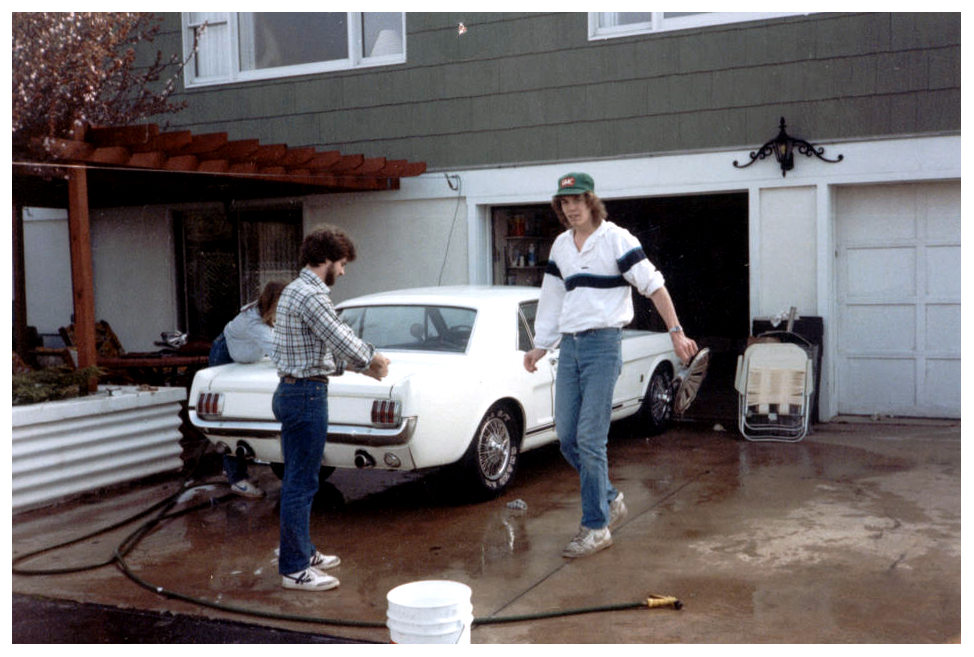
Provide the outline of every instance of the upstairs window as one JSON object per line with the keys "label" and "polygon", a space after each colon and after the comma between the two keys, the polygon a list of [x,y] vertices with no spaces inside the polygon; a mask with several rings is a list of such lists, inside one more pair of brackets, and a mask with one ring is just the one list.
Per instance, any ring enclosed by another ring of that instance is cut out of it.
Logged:
{"label": "upstairs window", "polygon": [[692,28],[731,23],[767,19],[801,14],[797,12],[589,12],[589,39],[594,40]]}
{"label": "upstairs window", "polygon": [[191,12],[182,14],[184,53],[188,56],[199,34],[199,50],[186,70],[186,86],[191,87],[393,64],[405,62],[405,14],[401,12],[340,12],[318,13],[254,12]]}

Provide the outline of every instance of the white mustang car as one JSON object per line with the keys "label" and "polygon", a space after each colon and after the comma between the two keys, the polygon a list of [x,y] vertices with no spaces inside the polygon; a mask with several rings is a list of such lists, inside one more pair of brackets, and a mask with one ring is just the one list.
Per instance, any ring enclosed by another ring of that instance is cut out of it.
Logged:
{"label": "white mustang car", "polygon": [[[407,471],[450,465],[459,467],[475,491],[489,496],[498,494],[510,483],[517,467],[520,453],[555,441],[553,401],[557,351],[540,360],[537,372],[529,373],[523,367],[523,354],[533,347],[533,327],[540,287],[466,286],[399,290],[360,297],[337,305],[341,316],[363,340],[373,344],[391,360],[388,376],[380,382],[352,371],[331,379],[329,386],[329,435],[322,459],[323,478],[338,468],[372,468]],[[284,472],[279,427],[270,404],[279,379],[272,360],[251,364],[229,364],[202,370],[195,377],[189,399],[189,419],[223,454],[231,451]],[[681,413],[689,404],[706,370],[706,349],[687,370],[682,368],[667,333],[625,330],[622,345],[624,366],[614,391],[613,420],[636,415],[646,434],[660,433],[666,427],[675,409]]]}

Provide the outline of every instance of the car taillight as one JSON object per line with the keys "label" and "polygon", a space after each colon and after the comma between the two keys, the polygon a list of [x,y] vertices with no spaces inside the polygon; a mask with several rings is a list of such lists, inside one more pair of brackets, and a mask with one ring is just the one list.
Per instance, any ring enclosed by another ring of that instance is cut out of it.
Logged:
{"label": "car taillight", "polygon": [[204,419],[215,417],[222,415],[224,402],[222,393],[202,392],[198,398],[196,408],[197,415]]}
{"label": "car taillight", "polygon": [[401,418],[401,409],[399,401],[387,400],[374,400],[372,405],[371,420],[374,425],[389,426],[397,426]]}

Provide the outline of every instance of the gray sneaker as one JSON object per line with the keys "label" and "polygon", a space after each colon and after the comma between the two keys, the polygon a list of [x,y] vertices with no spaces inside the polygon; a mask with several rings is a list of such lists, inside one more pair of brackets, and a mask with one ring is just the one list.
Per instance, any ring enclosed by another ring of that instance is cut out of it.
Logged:
{"label": "gray sneaker", "polygon": [[329,575],[322,573],[314,567],[308,567],[305,570],[282,576],[282,586],[287,589],[313,591],[323,591],[333,589],[339,586],[339,580]]}
{"label": "gray sneaker", "polygon": [[628,516],[628,510],[625,504],[623,493],[620,491],[615,499],[611,501],[609,505],[610,515],[608,528],[614,529]]}
{"label": "gray sneaker", "polygon": [[577,534],[562,552],[562,556],[568,558],[575,558],[584,557],[595,553],[612,545],[612,540],[610,531],[608,527],[597,529],[592,529],[581,526]]}

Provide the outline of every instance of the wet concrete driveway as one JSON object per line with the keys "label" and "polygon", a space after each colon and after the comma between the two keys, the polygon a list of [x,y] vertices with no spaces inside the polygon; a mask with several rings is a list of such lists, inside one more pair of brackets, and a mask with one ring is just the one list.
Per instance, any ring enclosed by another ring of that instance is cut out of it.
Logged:
{"label": "wet concrete driveway", "polygon": [[[297,633],[292,640],[335,639],[387,643],[385,594],[399,584],[422,579],[448,579],[466,583],[473,589],[473,643],[958,643],[961,631],[961,424],[863,422],[822,424],[800,444],[752,443],[708,424],[683,424],[654,439],[618,433],[610,444],[611,475],[628,500],[630,516],[614,534],[615,546],[589,558],[569,562],[559,554],[578,526],[577,478],[553,447],[524,455],[515,483],[501,499],[475,504],[460,502],[444,477],[338,472],[323,487],[312,518],[312,534],[321,550],[342,556],[337,591],[310,593],[283,590],[276,569],[278,481],[267,468],[254,469],[270,495],[264,500],[227,499],[225,486],[214,484],[187,492],[169,516],[123,557],[140,587],[114,564],[71,573],[78,566],[109,561],[115,548],[147,519],[17,564],[18,570],[68,570],[63,574],[11,576],[17,602],[77,602],[193,620],[211,619]],[[13,517],[14,558],[124,520],[179,490],[179,480],[158,480]],[[632,603],[654,594],[679,597],[684,608],[634,609],[491,624],[477,621]],[[182,642],[274,641],[270,634],[218,633],[203,624]],[[47,630],[47,641],[133,641],[76,630],[74,639],[57,635],[71,613],[69,606]],[[14,636],[32,621],[29,605],[18,604],[13,613]],[[524,511],[507,507],[514,499],[526,502]]]}

